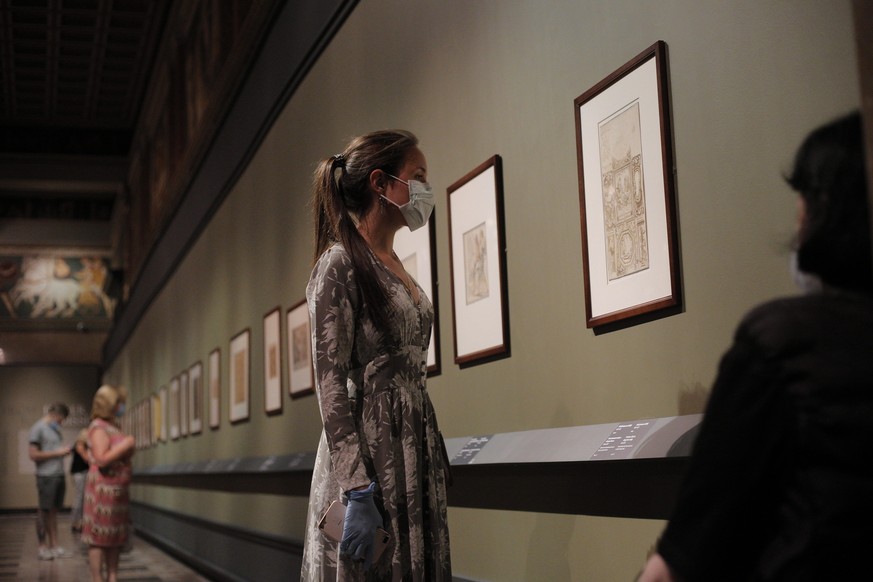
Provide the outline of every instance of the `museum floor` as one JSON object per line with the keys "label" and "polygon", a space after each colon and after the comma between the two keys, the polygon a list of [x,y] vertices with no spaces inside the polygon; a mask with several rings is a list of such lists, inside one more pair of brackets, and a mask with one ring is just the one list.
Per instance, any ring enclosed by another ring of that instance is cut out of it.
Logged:
{"label": "museum floor", "polygon": [[[60,545],[72,554],[70,558],[41,561],[37,558],[38,549],[34,515],[0,515],[0,581],[12,580],[30,582],[88,582],[90,578],[85,547],[81,545],[70,529],[69,515],[60,515],[58,526]],[[119,569],[119,580],[129,582],[198,582],[207,580],[159,549],[139,537],[134,537],[133,548],[130,552],[122,554]]]}

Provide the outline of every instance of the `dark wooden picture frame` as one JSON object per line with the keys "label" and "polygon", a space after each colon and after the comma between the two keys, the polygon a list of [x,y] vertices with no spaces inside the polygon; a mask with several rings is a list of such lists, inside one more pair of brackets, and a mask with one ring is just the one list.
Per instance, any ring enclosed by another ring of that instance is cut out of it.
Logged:
{"label": "dark wooden picture frame", "polygon": [[180,437],[189,437],[189,421],[190,417],[189,408],[189,380],[188,371],[186,368],[178,375],[180,386],[179,400],[180,404],[180,410],[179,414],[180,422]]}
{"label": "dark wooden picture frame", "polygon": [[286,338],[289,385],[289,395],[292,399],[315,393],[314,370],[312,358],[310,321],[308,308],[305,298],[291,306],[286,313]]}
{"label": "dark wooden picture frame", "polygon": [[159,388],[158,394],[158,398],[160,405],[160,427],[158,441],[164,443],[170,440],[169,434],[170,412],[170,400],[168,387],[165,385]]}
{"label": "dark wooden picture frame", "polygon": [[180,395],[180,380],[178,376],[174,376],[169,383],[169,397],[168,401],[169,423],[169,439],[174,441],[179,439],[181,435],[180,426],[181,422],[180,417],[181,412]]}
{"label": "dark wooden picture frame", "polygon": [[455,362],[462,368],[511,356],[507,280],[505,230],[503,204],[504,200],[501,156],[494,155],[450,186],[447,191],[449,226],[453,327]]}
{"label": "dark wooden picture frame", "polygon": [[221,352],[220,348],[216,347],[209,353],[208,364],[209,423],[211,429],[216,430],[220,427],[222,391],[221,388]]}
{"label": "dark wooden picture frame", "polygon": [[229,419],[232,424],[248,420],[250,416],[251,388],[251,331],[249,327],[231,337],[229,353],[229,390],[228,395],[229,405],[228,409]]}
{"label": "dark wooden picture frame", "polygon": [[282,308],[277,306],[263,316],[264,384],[264,408],[267,415],[281,414],[283,410],[283,401],[282,373],[283,363],[281,333]]}
{"label": "dark wooden picture frame", "polygon": [[197,361],[189,367],[188,371],[189,383],[189,404],[188,408],[189,416],[189,434],[196,435],[202,433],[204,410],[203,365],[201,361]]}
{"label": "dark wooden picture frame", "polygon": [[658,41],[574,100],[585,289],[586,326],[595,330],[621,322],[627,326],[681,311],[680,257],[675,188],[670,95],[666,43]]}

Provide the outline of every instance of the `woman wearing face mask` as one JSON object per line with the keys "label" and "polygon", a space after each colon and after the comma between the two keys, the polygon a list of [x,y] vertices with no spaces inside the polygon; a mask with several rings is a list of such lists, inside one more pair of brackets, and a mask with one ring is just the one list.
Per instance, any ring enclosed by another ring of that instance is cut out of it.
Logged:
{"label": "woman wearing face mask", "polygon": [[82,542],[89,546],[89,565],[93,582],[102,581],[101,566],[105,563],[108,582],[116,582],[120,551],[127,541],[129,533],[129,519],[128,515],[129,495],[128,491],[132,469],[131,460],[135,446],[134,436],[123,434],[117,422],[124,412],[127,390],[103,384],[96,392],[92,406],[92,421],[88,429],[88,450],[91,463],[85,487],[84,512]]}
{"label": "woman wearing face mask", "polygon": [[797,235],[796,270],[805,275],[796,278],[804,293],[771,301],[752,310],[739,325],[731,349],[724,355],[696,442],[688,472],[671,519],[639,580],[643,582],[704,581],[811,582],[867,578],[873,517],[873,475],[869,447],[873,432],[873,269],[861,115],[854,113],[814,130],[799,148],[788,183],[799,193],[800,221]]}
{"label": "woman wearing face mask", "polygon": [[[449,467],[433,408],[426,389],[427,351],[433,318],[432,303],[406,270],[393,250],[394,234],[401,228],[417,229],[427,222],[433,207],[433,194],[427,182],[427,163],[414,135],[405,131],[380,131],[355,138],[344,151],[321,162],[315,174],[314,203],[316,246],[316,262],[306,292],[311,321],[316,386],[324,429],[321,436],[312,481],[301,580],[451,580],[446,490]],[[335,499],[347,504],[340,543],[332,542],[317,528],[321,518]],[[373,559],[375,529],[382,528],[390,534],[389,544],[379,559]]]}

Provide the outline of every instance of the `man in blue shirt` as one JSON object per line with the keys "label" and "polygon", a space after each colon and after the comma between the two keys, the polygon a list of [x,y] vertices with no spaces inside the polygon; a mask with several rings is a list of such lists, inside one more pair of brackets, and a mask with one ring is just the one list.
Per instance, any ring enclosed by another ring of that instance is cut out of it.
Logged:
{"label": "man in blue shirt", "polygon": [[71,448],[63,444],[61,425],[69,414],[69,408],[64,404],[59,402],[50,405],[47,414],[35,423],[29,431],[29,456],[36,464],[36,473],[38,496],[37,532],[39,540],[39,560],[48,560],[71,557],[73,555],[57,545],[57,511],[63,507],[65,487],[64,457],[70,453]]}

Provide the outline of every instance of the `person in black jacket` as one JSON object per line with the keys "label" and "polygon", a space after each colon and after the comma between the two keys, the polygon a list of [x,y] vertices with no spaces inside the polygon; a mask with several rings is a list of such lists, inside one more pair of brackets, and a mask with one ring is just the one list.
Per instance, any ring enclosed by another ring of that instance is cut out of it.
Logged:
{"label": "person in black jacket", "polygon": [[74,485],[74,495],[71,507],[71,528],[74,533],[81,533],[82,527],[85,482],[89,468],[87,446],[87,429],[82,429],[78,435],[74,446],[72,450],[72,458],[70,466],[70,472]]}
{"label": "person in black jacket", "polygon": [[861,116],[855,112],[813,131],[800,147],[788,182],[799,194],[799,223],[796,245],[796,267],[804,295],[774,300],[752,310],[740,323],[732,346],[722,359],[687,474],[669,522],[638,580],[642,582],[793,581],[851,580],[868,569],[868,554],[873,542],[873,465],[868,448],[873,440],[873,267]]}

